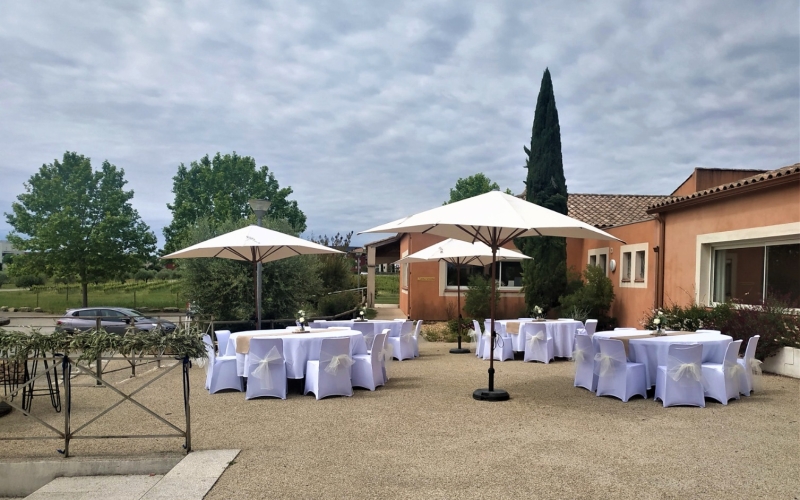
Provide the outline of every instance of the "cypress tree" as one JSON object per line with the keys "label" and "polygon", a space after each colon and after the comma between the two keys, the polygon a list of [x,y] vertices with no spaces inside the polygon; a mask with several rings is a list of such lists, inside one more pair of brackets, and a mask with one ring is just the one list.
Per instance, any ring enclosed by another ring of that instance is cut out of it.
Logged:
{"label": "cypress tree", "polygon": [[[567,190],[563,168],[559,123],[550,72],[546,68],[541,83],[533,124],[530,150],[524,147],[527,158],[526,200],[562,214],[567,214]],[[558,297],[563,294],[567,284],[566,257],[566,238],[550,237],[520,238],[517,244],[521,251],[533,259],[523,261],[523,280],[526,304],[529,310],[535,305],[548,309],[558,305]]]}

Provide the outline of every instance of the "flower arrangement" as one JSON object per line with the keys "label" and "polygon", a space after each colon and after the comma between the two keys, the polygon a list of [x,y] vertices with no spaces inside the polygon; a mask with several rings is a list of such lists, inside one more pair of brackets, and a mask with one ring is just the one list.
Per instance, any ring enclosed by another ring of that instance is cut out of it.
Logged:
{"label": "flower arrangement", "polygon": [[295,315],[296,320],[298,325],[299,326],[301,331],[303,331],[306,320],[306,311],[302,309],[299,309]]}
{"label": "flower arrangement", "polygon": [[537,319],[541,318],[543,313],[543,309],[537,305],[535,305],[532,309],[532,316]]}
{"label": "flower arrangement", "polygon": [[365,307],[361,307],[359,310],[358,314],[360,322],[361,321],[365,321],[366,309]]}
{"label": "flower arrangement", "polygon": [[655,335],[660,336],[658,335],[663,335],[663,329],[665,325],[665,318],[662,312],[659,309],[656,314],[652,321],[652,325],[655,327]]}

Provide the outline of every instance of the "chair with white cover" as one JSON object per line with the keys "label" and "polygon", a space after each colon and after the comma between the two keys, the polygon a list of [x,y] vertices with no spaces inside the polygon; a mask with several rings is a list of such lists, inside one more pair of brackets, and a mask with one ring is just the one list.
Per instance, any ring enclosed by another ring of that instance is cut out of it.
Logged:
{"label": "chair with white cover", "polygon": [[724,359],[722,363],[702,363],[702,374],[707,384],[705,396],[713,399],[727,406],[729,399],[740,399],[739,390],[739,382],[741,373],[744,371],[742,366],[737,362],[738,354],[743,340],[738,340],[730,343],[727,348],[725,354]]}
{"label": "chair with white cover", "polygon": [[218,392],[225,389],[243,390],[242,383],[242,378],[237,375],[236,356],[217,356],[211,343],[208,337],[209,342],[205,344],[208,360],[207,388],[211,394]]}
{"label": "chair with white cover", "polygon": [[514,357],[512,339],[506,335],[504,336],[497,332],[494,337],[494,349],[491,348],[491,334],[488,330],[482,337],[482,359],[487,360],[494,354],[494,360],[503,361],[515,358]]}
{"label": "chair with white cover", "polygon": [[376,328],[375,323],[367,322],[354,322],[349,328],[352,330],[362,332],[368,352],[372,349],[372,344],[373,344],[376,332]]}
{"label": "chair with white cover", "polygon": [[483,335],[480,326],[479,322],[473,318],[473,329],[474,335],[472,338],[476,345],[476,356],[481,358],[482,354],[482,349],[483,341],[482,343]]}
{"label": "chair with white cover", "polygon": [[545,323],[525,323],[521,325],[519,334],[524,336],[525,345],[524,350],[524,361],[538,361],[547,364],[554,358],[554,339],[547,334]]}
{"label": "chair with white cover", "polygon": [[585,323],[584,329],[585,329],[587,335],[592,336],[595,332],[597,327],[598,321],[599,320],[593,319],[587,319]]}
{"label": "chair with white cover", "polygon": [[743,370],[740,376],[740,393],[748,397],[754,389],[754,382],[761,374],[761,361],[755,358],[755,352],[760,336],[756,335],[751,337],[748,341],[743,359],[737,359],[737,363],[741,366]]}
{"label": "chair with white cover", "polygon": [[368,354],[353,355],[353,365],[351,370],[352,386],[364,388],[373,391],[379,386],[384,385],[383,365],[381,359],[387,333],[379,333],[375,337],[372,347],[372,351]]}
{"label": "chair with white cover", "polygon": [[391,351],[393,358],[400,360],[413,359],[415,351],[415,343],[414,335],[415,331],[405,331],[397,337],[386,337],[386,343]]}
{"label": "chair with white cover", "polygon": [[236,353],[228,353],[229,339],[231,335],[230,330],[215,330],[214,332],[217,342],[217,352],[219,356],[234,355]]}
{"label": "chair with white cover", "polygon": [[575,362],[575,370],[574,387],[582,387],[592,392],[596,392],[598,376],[594,369],[594,365],[595,351],[592,339],[589,335],[582,334],[575,336],[575,348],[572,357]]}
{"label": "chair with white cover", "polygon": [[306,366],[306,373],[304,394],[311,392],[315,394],[317,400],[330,396],[352,396],[351,368],[353,361],[350,355],[350,340],[347,336],[343,338],[323,338],[321,344],[318,360],[308,360]]}
{"label": "chair with white cover", "polygon": [[286,367],[283,349],[283,340],[279,338],[252,338],[250,344],[246,370],[248,382],[246,389],[246,400],[258,397],[275,397],[286,400],[287,392],[287,381]]}
{"label": "chair with white cover", "polygon": [[655,400],[661,400],[664,407],[673,406],[692,406],[705,407],[704,389],[702,371],[702,360],[703,348],[702,344],[671,344],[668,349],[667,364],[658,366],[655,389]]}
{"label": "chair with white cover", "polygon": [[[206,379],[204,389],[208,390],[210,383],[211,375],[212,371],[211,368],[211,364],[206,359],[205,361],[206,375]],[[206,349],[206,352],[208,352],[209,348],[213,351],[214,350],[212,338],[207,334],[202,335],[202,340]]]}
{"label": "chair with white cover", "polygon": [[418,345],[421,328],[423,322],[422,320],[418,320],[414,328],[413,335],[413,341],[414,357],[419,357],[419,345]]}
{"label": "chair with white cover", "polygon": [[628,362],[622,341],[613,339],[598,339],[599,352],[595,355],[596,365],[598,371],[597,396],[611,395],[627,402],[633,395],[640,395],[646,399],[645,364]]}

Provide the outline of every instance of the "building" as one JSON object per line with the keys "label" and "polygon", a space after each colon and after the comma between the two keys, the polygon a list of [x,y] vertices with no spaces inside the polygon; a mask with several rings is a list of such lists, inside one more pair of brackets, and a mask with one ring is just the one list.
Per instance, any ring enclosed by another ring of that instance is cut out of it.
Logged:
{"label": "building", "polygon": [[3,261],[7,255],[21,254],[22,252],[14,248],[9,242],[4,240],[0,240],[0,271],[5,271],[5,267]]}
{"label": "building", "polygon": [[[580,272],[590,265],[601,266],[614,284],[615,298],[610,313],[621,326],[639,327],[639,321],[653,309],[664,305],[696,303],[707,307],[730,298],[753,304],[770,295],[785,295],[800,299],[800,163],[770,171],[698,168],[668,196],[570,194],[568,202],[569,215],[606,231],[625,242],[567,239],[567,265]],[[446,263],[417,263],[401,267],[400,308],[413,319],[442,320],[456,317],[454,274]],[[391,262],[436,243],[443,238],[419,234],[400,234],[367,245],[369,284],[374,291],[374,265]],[[500,299],[498,318],[526,316],[518,263],[499,263]]]}

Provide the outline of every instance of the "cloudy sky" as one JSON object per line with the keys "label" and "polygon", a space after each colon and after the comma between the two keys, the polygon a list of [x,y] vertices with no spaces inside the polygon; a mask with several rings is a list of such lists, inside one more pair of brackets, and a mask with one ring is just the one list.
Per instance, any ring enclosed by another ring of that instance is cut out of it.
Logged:
{"label": "cloudy sky", "polygon": [[[270,167],[282,186],[290,186],[309,223],[306,235],[357,231],[442,204],[457,180],[482,171],[504,189],[522,192],[525,177],[523,145],[528,144],[543,70],[551,70],[560,120],[565,172],[570,193],[668,194],[697,167],[773,169],[800,161],[800,3],[793,0],[766,1],[574,2],[551,1],[281,2],[153,1],[83,2],[4,0],[0,10],[0,212],[7,212],[31,175],[69,150],[91,157],[96,168],[106,159],[124,169],[135,207],[164,244],[161,229],[171,221],[172,179],[179,164],[197,160],[206,154],[237,152]],[[12,229],[2,216],[0,238]],[[381,237],[364,234],[354,241],[362,243]]]}

